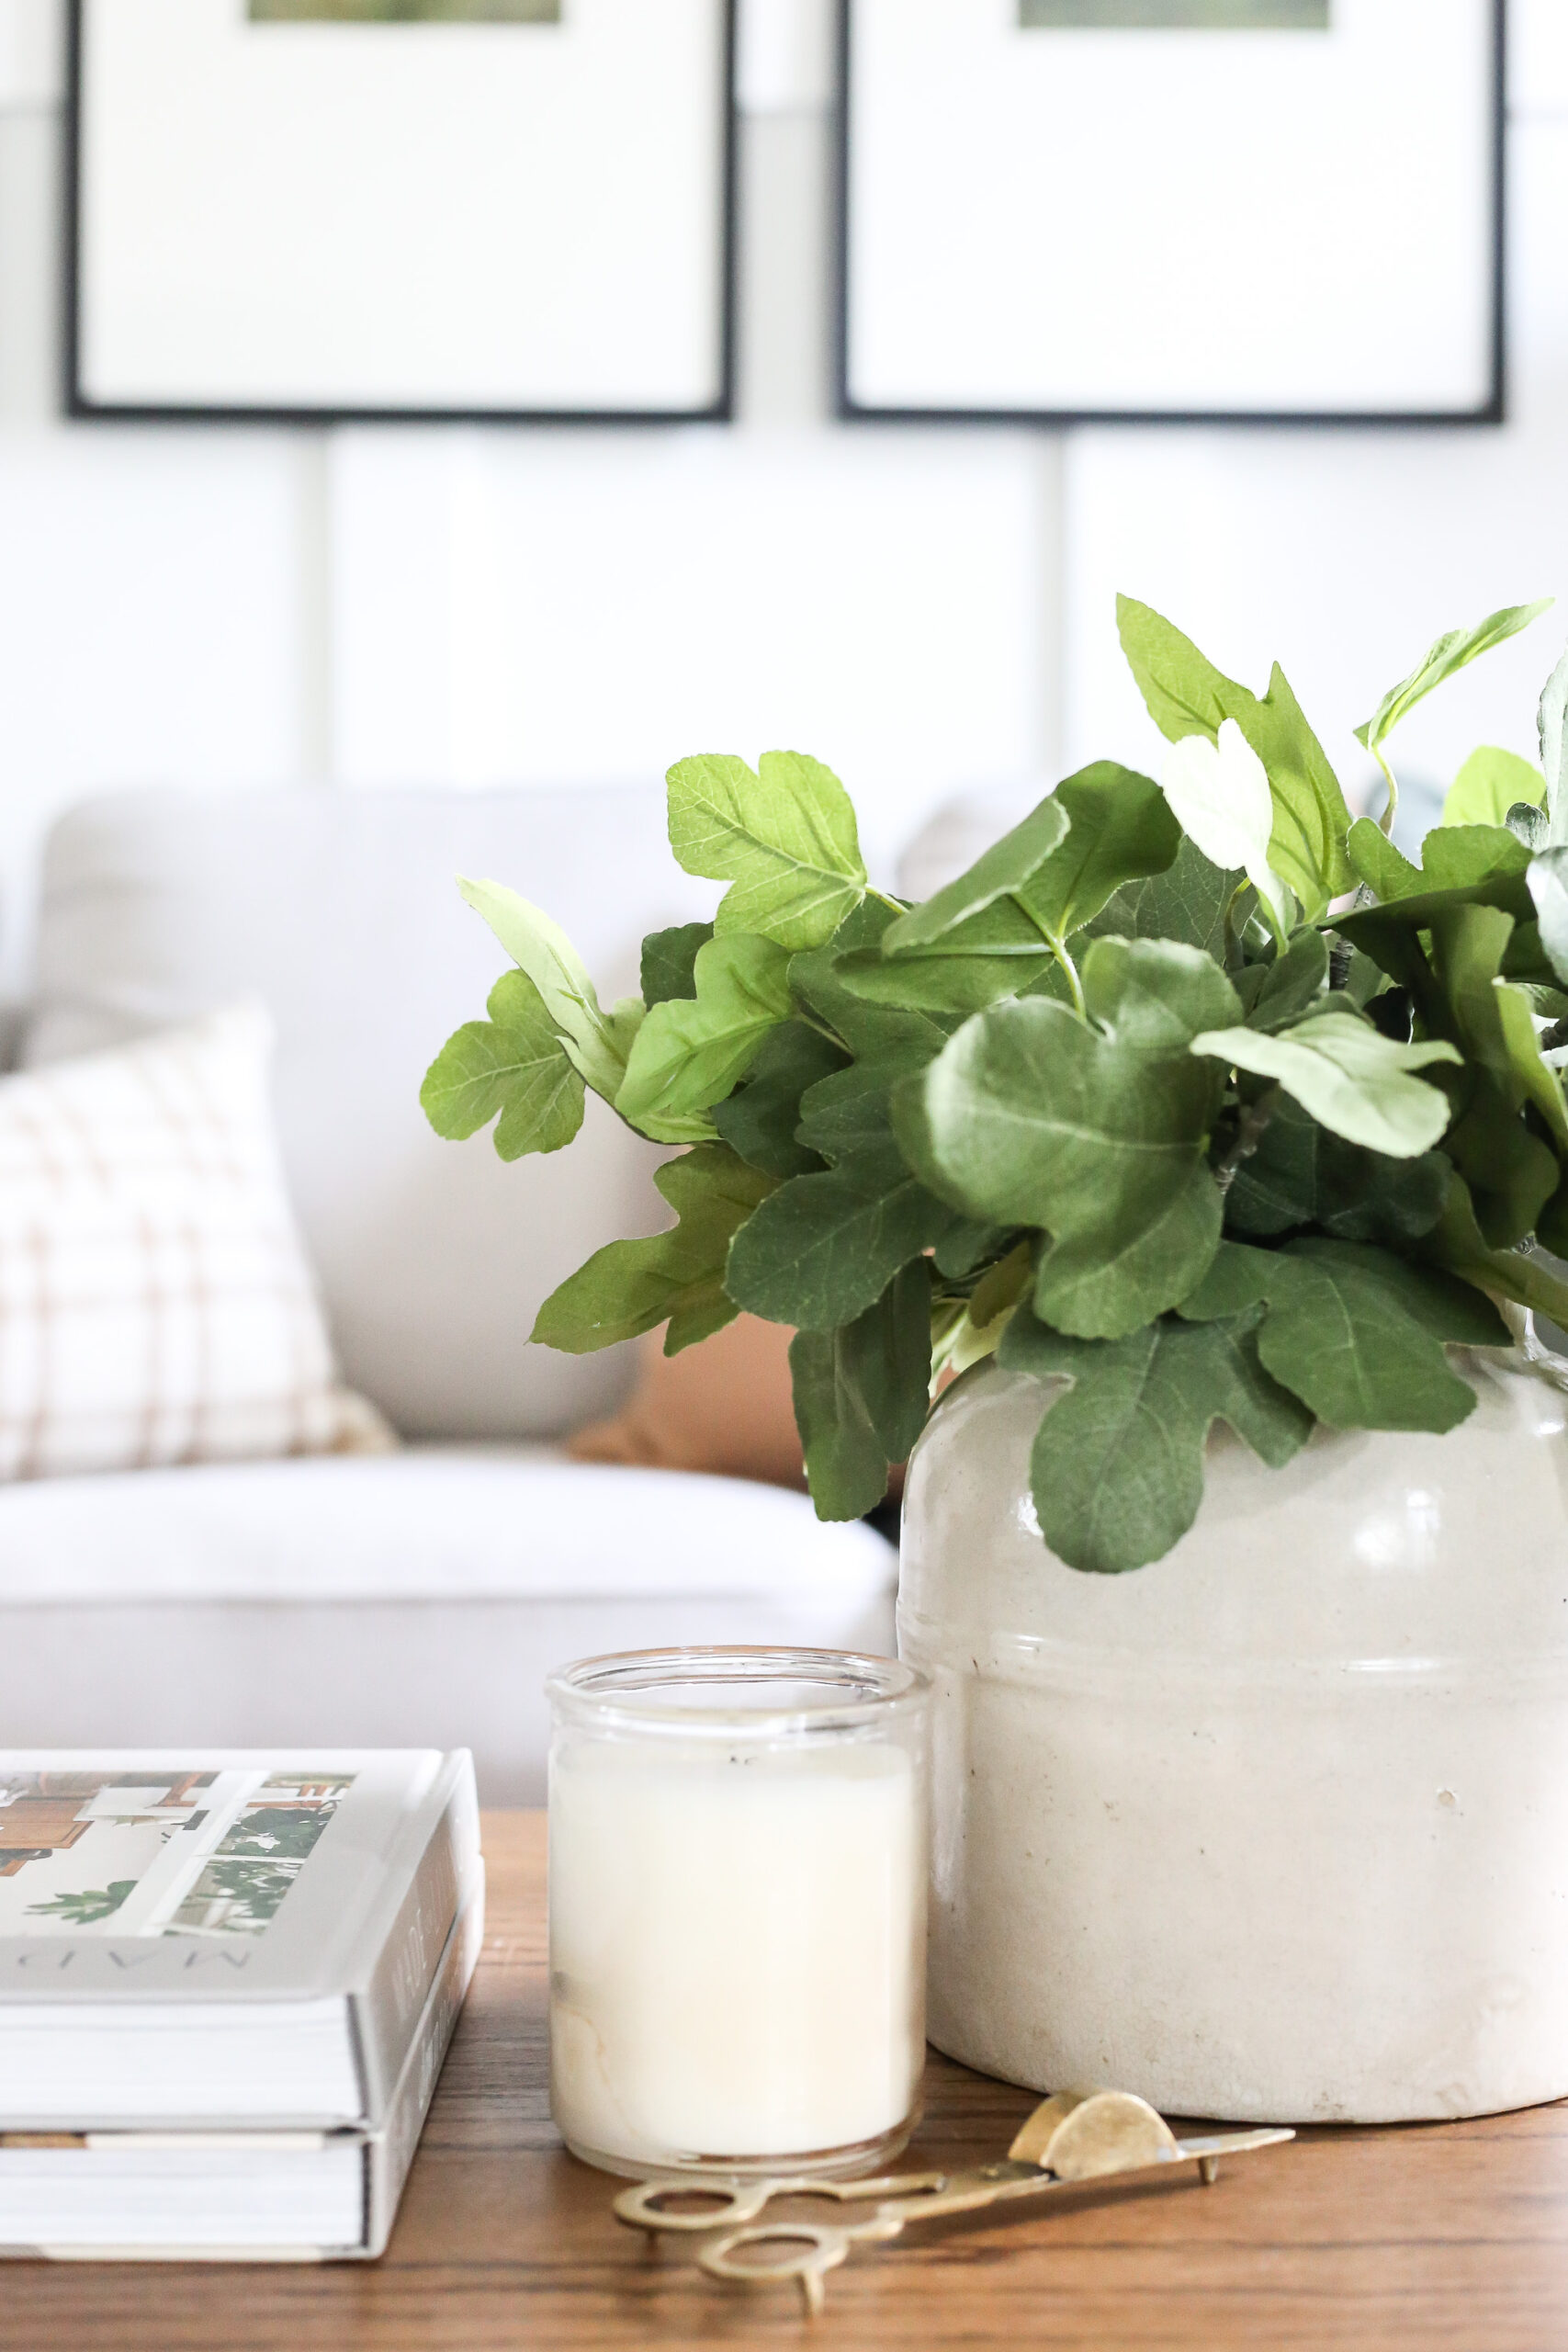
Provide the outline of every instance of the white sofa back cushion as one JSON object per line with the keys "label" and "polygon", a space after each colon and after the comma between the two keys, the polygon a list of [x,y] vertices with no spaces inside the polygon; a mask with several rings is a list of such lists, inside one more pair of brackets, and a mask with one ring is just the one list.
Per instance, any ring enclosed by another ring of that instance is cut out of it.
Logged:
{"label": "white sofa back cushion", "polygon": [[456,1146],[432,1135],[417,1103],[423,1072],[451,1029],[477,1016],[506,957],[453,887],[457,872],[499,877],[550,910],[575,940],[609,999],[636,988],[638,944],[645,931],[701,913],[706,902],[673,871],[664,835],[662,792],[654,787],[491,792],[164,791],[111,797],[77,808],[54,828],[44,858],[36,1003],[22,1057],[33,1069],[186,1020],[254,990],[276,1022],[276,1109],[288,1181],[346,1377],[409,1438],[549,1438],[618,1403],[631,1374],[622,1351],[572,1360],[527,1345],[536,1305],[604,1241],[669,1222],[649,1179],[659,1156],[591,1098],[585,1132],[570,1152],[502,1166],[485,1134]]}
{"label": "white sofa back cushion", "polygon": [[311,1453],[381,1450],[392,1442],[378,1415],[342,1386],[283,1185],[268,1105],[269,1015],[254,1001],[148,1040],[0,1080],[0,1480]]}

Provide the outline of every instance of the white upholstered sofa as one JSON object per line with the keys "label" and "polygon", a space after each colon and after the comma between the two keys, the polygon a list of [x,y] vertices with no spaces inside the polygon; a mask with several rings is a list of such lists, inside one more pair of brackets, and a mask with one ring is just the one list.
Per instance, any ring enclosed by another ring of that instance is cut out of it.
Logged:
{"label": "white upholstered sofa", "polygon": [[569,1360],[527,1344],[536,1304],[601,1242],[669,1221],[649,1180],[656,1157],[591,1097],[584,1134],[569,1152],[503,1167],[485,1135],[455,1146],[430,1134],[416,1099],[424,1066],[453,1026],[476,1016],[504,958],[452,887],[457,871],[502,877],[561,920],[611,998],[634,988],[642,933],[704,910],[670,862],[657,791],[157,793],[106,797],[70,813],[46,846],[34,994],[19,1040],[24,1066],[96,1050],[260,991],[276,1021],[276,1104],[290,1188],[348,1382],[379,1405],[404,1443],[392,1454],[187,1467],[0,1486],[0,1745],[466,1743],[491,1802],[536,1801],[542,1788],[547,1668],[583,1652],[691,1640],[798,1641],[890,1650],[893,1550],[867,1527],[819,1525],[804,1496],[736,1480],[570,1463],[558,1441],[618,1401],[631,1374],[622,1351]]}

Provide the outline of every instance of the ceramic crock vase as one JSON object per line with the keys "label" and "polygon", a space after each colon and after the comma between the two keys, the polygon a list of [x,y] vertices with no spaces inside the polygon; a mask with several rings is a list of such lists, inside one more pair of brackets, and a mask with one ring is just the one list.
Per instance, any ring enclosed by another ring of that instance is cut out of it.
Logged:
{"label": "ceramic crock vase", "polygon": [[934,1413],[909,1467],[899,1610],[901,1653],[935,1681],[930,2034],[937,2047],[976,2069],[1038,2089],[1113,2083],[1176,2114],[1278,2121],[1381,2121],[1487,2113],[1568,2095],[1568,1398],[1532,1340],[1529,1353],[1454,1356],[1479,1396],[1472,1416],[1449,1435],[1318,1432],[1289,1467],[1269,1471],[1222,1428],[1210,1442],[1204,1502],[1194,1528],[1163,1561],[1117,1577],[1075,1572],[1043,1547],[1029,1487],[1030,1445],[1054,1383],[981,1365],[954,1385]]}

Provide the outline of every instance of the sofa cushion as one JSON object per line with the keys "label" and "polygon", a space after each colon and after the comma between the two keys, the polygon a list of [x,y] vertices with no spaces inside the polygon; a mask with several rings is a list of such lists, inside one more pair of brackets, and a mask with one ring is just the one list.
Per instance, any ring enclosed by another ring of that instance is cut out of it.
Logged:
{"label": "sofa cushion", "polygon": [[270,1016],[254,1000],[152,1038],[0,1080],[0,1480],[195,1462],[385,1449],[393,1442],[379,1414],[341,1385],[283,1184],[269,1106]]}
{"label": "sofa cushion", "polygon": [[479,1014],[505,956],[452,886],[457,872],[502,878],[549,910],[572,936],[609,999],[636,987],[637,947],[646,930],[701,913],[713,896],[674,870],[664,837],[662,792],[648,789],[482,792],[166,791],[119,795],[81,806],[55,826],[44,857],[36,1009],[23,1052],[28,1066],[96,1050],[205,1012],[250,990],[264,997],[276,1023],[276,1102],[287,1175],[346,1377],[410,1437],[550,1437],[616,1405],[630,1375],[621,1353],[569,1359],[526,1344],[536,1307],[550,1289],[604,1241],[669,1222],[649,1179],[658,1156],[591,1098],[584,1134],[570,1151],[502,1166],[485,1134],[454,1146],[431,1134],[417,1103],[422,1074],[450,1030]]}
{"label": "sofa cushion", "polygon": [[820,1526],[804,1496],[739,1481],[569,1464],[547,1450],[418,1449],[378,1459],[302,1460],[61,1479],[0,1489],[0,1719],[13,1746],[471,1746],[487,1803],[541,1803],[548,1728],[544,1676],[570,1657],[668,1645],[723,1642],[892,1650],[894,1550],[863,1525]]}
{"label": "sofa cushion", "polygon": [[0,1609],[57,1601],[472,1600],[791,1594],[806,1605],[828,1596],[849,1606],[891,1589],[897,1565],[892,1547],[863,1523],[822,1524],[805,1496],[750,1481],[574,1463],[547,1447],[425,1446],[378,1456],[305,1458],[61,1478],[0,1488]]}

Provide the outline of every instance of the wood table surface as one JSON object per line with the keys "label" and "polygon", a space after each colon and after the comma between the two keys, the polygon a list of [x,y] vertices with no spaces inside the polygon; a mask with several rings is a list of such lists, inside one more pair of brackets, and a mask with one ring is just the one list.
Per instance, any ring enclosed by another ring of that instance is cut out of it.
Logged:
{"label": "wood table surface", "polygon": [[[326,2266],[0,2265],[0,2344],[6,2352],[552,2352],[609,2346],[815,2346],[822,2352],[889,2346],[1044,2346],[1138,2352],[1144,2347],[1435,2347],[1447,2352],[1558,2352],[1568,2346],[1568,2104],[1452,2125],[1319,2132],[1229,2165],[1213,2189],[1164,2182],[1074,2190],[1045,2209],[958,2219],[855,2254],[830,2279],[825,2317],[807,2322],[794,2288],[730,2289],[694,2270],[674,2240],[655,2250],[607,2212],[615,2184],[567,2156],[548,2119],[542,1815],[493,1814],[485,1822],[491,1903],[484,1955],[435,2099],[389,2250],[378,2264]],[[1033,2098],[932,2056],[925,2121],[906,2162],[927,2168],[985,2161],[1002,2153]]]}

